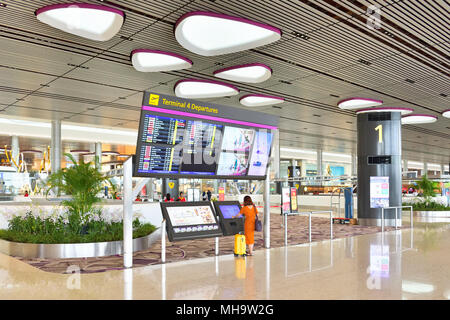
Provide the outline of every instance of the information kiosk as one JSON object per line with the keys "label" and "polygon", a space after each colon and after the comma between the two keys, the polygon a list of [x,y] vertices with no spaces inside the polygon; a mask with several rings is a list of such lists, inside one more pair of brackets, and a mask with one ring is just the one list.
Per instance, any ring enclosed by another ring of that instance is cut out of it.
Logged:
{"label": "information kiosk", "polygon": [[219,217],[219,220],[224,236],[229,236],[237,234],[244,231],[244,217],[236,218],[231,217],[238,215],[240,211],[241,207],[240,203],[237,201],[219,201],[214,203],[216,213]]}
{"label": "information kiosk", "polygon": [[167,234],[170,241],[185,240],[189,240],[201,238],[214,237],[222,236],[222,230],[216,216],[215,215],[210,202],[205,202],[171,202],[161,203],[161,207],[163,216],[166,220],[166,224]]}

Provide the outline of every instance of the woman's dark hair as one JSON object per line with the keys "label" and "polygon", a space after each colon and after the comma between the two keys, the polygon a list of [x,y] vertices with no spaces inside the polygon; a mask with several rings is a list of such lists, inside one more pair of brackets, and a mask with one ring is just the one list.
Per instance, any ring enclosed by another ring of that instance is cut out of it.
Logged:
{"label": "woman's dark hair", "polygon": [[250,196],[245,196],[244,199],[244,206],[254,205],[252,200]]}
{"label": "woman's dark hair", "polygon": [[166,196],[166,200],[169,201],[171,200],[171,196],[170,193],[167,193]]}

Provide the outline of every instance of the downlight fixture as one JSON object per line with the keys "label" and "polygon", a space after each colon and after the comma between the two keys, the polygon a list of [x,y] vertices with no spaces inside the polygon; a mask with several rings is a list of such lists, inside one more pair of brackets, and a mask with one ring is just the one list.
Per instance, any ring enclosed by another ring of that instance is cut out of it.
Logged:
{"label": "downlight fixture", "polygon": [[131,59],[133,67],[138,71],[143,72],[152,72],[171,71],[185,69],[192,67],[193,64],[191,60],[175,53],[157,50],[143,49],[136,49],[131,52]]}
{"label": "downlight fixture", "polygon": [[413,114],[409,115],[403,116],[401,120],[402,124],[422,124],[433,123],[437,121],[438,117],[433,115],[423,114]]}
{"label": "downlight fixture", "polygon": [[212,12],[194,11],[182,15],[177,21],[175,27],[175,37],[181,46],[194,53],[205,56],[213,56],[226,54],[246,50],[268,44],[276,41],[281,38],[281,30],[275,27],[243,18]]}
{"label": "downlight fixture", "polygon": [[350,98],[342,100],[338,103],[338,107],[341,109],[357,109],[373,107],[378,106],[383,104],[383,101],[374,99],[365,98],[357,97],[352,97],[354,98]]}
{"label": "downlight fixture", "polygon": [[443,116],[447,118],[450,118],[450,109],[446,110],[442,113],[442,117]]}
{"label": "downlight fixture", "polygon": [[237,95],[239,93],[239,89],[229,84],[221,82],[211,80],[191,79],[184,79],[179,81],[174,85],[174,90],[177,97],[186,98],[209,98],[229,96]]}
{"label": "downlight fixture", "polygon": [[35,14],[38,20],[60,30],[85,38],[98,41],[105,41],[109,40],[118,33],[122,26],[124,21],[124,12],[110,7],[99,5],[83,3],[66,3],[60,4],[49,5],[36,10]]}
{"label": "downlight fixture", "polygon": [[214,76],[224,79],[238,82],[253,83],[259,83],[263,82],[267,80],[271,77],[272,73],[272,69],[268,66],[264,64],[258,63],[251,63],[249,64],[239,65],[221,69],[213,72]]}
{"label": "downlight fixture", "polygon": [[276,104],[282,103],[284,102],[284,98],[273,96],[258,94],[249,94],[241,97],[239,100],[242,105],[250,107],[257,107]]}
{"label": "downlight fixture", "polygon": [[356,114],[366,113],[381,112],[401,112],[402,115],[405,115],[410,114],[414,112],[414,109],[410,108],[394,107],[380,107],[378,108],[370,108],[358,109],[356,112]]}

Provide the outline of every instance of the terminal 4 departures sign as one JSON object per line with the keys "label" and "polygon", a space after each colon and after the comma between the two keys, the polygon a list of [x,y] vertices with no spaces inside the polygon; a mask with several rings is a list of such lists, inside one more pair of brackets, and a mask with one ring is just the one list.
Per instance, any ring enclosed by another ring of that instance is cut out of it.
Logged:
{"label": "terminal 4 departures sign", "polygon": [[274,137],[274,132],[277,128],[279,117],[259,112],[214,104],[206,102],[182,98],[151,92],[145,92],[142,105],[136,153],[134,164],[134,176],[183,178],[250,179],[254,180],[265,179]]}

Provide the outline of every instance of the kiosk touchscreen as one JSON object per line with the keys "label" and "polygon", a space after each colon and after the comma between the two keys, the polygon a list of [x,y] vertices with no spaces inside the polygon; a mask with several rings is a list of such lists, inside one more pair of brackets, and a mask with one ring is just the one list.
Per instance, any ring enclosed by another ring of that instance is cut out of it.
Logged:
{"label": "kiosk touchscreen", "polygon": [[241,204],[237,201],[215,201],[214,205],[217,214],[220,218],[220,224],[222,228],[224,236],[228,236],[237,234],[244,231],[244,217],[236,218],[231,217],[238,215],[241,209]]}
{"label": "kiosk touchscreen", "polygon": [[161,203],[161,207],[163,216],[166,220],[167,231],[168,237],[170,241],[185,240],[189,240],[201,238],[214,237],[223,236],[222,231],[214,212],[210,202],[205,202],[173,202]]}

